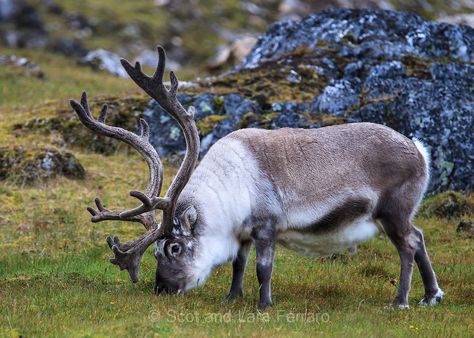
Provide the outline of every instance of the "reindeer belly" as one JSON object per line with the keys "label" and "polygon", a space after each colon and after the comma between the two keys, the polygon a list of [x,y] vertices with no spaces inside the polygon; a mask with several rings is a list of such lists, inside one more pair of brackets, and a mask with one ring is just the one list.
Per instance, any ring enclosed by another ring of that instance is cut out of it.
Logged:
{"label": "reindeer belly", "polygon": [[378,234],[379,228],[373,220],[365,219],[357,219],[352,223],[344,225],[328,231],[323,230],[314,232],[308,231],[308,228],[292,229],[279,233],[277,239],[278,243],[289,249],[294,251],[302,255],[315,257],[322,256],[327,256],[335,253],[342,252],[351,248],[358,244],[371,238]]}

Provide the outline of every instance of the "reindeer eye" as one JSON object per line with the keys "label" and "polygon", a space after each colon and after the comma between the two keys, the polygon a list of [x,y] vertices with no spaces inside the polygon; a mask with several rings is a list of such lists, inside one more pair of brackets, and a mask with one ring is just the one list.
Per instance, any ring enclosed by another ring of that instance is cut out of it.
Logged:
{"label": "reindeer eye", "polygon": [[173,243],[169,246],[168,250],[170,254],[170,255],[175,257],[179,255],[181,251],[181,246],[177,243]]}

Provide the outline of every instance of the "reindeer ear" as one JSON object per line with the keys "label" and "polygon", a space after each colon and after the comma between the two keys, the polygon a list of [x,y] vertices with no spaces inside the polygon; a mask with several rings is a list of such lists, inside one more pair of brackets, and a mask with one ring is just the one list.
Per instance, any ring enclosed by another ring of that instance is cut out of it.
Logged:
{"label": "reindeer ear", "polygon": [[182,218],[182,225],[185,231],[191,231],[197,219],[197,212],[194,206],[189,206],[184,212]]}

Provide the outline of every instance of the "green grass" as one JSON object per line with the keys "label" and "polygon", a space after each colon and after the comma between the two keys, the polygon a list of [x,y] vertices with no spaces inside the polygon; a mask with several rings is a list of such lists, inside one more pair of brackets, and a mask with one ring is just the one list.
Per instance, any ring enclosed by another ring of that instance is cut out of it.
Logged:
{"label": "green grass", "polygon": [[[39,65],[46,74],[46,79],[22,76],[20,70],[14,67],[2,67],[0,74],[0,103],[1,119],[24,115],[23,112],[36,109],[38,105],[50,102],[65,105],[68,98],[79,98],[83,90],[87,91],[93,96],[107,94],[122,95],[139,92],[132,80],[115,77],[103,72],[98,72],[86,67],[77,65],[75,61],[53,54],[36,50],[24,50],[2,49],[0,54],[22,56]],[[8,116],[4,115],[7,111],[13,113]]]}
{"label": "green grass", "polygon": [[434,308],[418,308],[414,301],[422,296],[420,279],[415,275],[412,296],[412,309],[405,311],[384,310],[383,305],[389,302],[396,289],[389,281],[397,277],[398,259],[386,239],[377,239],[362,248],[356,257],[342,257],[337,260],[314,260],[300,257],[279,249],[273,283],[274,307],[262,313],[256,310],[257,291],[253,256],[246,277],[247,291],[244,299],[232,304],[220,304],[230,281],[230,268],[226,266],[218,269],[203,288],[180,297],[159,297],[152,295],[153,258],[149,252],[142,266],[142,281],[135,286],[130,283],[127,276],[105,262],[109,254],[104,245],[70,254],[46,255],[39,253],[9,255],[1,259],[0,279],[2,304],[0,324],[3,329],[0,334],[22,334],[28,336],[108,336],[125,335],[129,336],[161,334],[174,336],[196,334],[204,336],[241,335],[302,335],[306,334],[374,336],[402,336],[411,335],[460,336],[467,335],[474,325],[470,310],[474,304],[472,283],[473,275],[471,250],[469,260],[462,259],[443,263],[442,254],[436,255],[436,245],[430,246],[441,283],[447,293],[444,304]]}
{"label": "green grass", "polygon": [[[0,297],[2,304],[0,311],[0,336],[156,336],[221,336],[234,335],[257,336],[329,335],[334,336],[467,336],[474,327],[474,319],[471,312],[474,305],[474,251],[473,240],[455,232],[457,219],[419,217],[416,222],[424,230],[428,248],[441,285],[447,295],[442,304],[433,308],[416,307],[416,302],[424,295],[419,274],[415,271],[410,301],[411,309],[404,311],[384,310],[395,294],[399,270],[398,255],[388,239],[382,235],[361,246],[355,256],[340,255],[333,259],[314,259],[302,257],[282,248],[278,249],[273,280],[274,306],[267,311],[257,312],[258,290],[255,273],[255,258],[253,253],[246,274],[246,291],[243,299],[230,304],[221,304],[230,284],[232,268],[228,265],[218,268],[204,287],[179,297],[159,297],[152,294],[155,262],[150,249],[147,253],[141,267],[141,281],[133,286],[126,273],[107,262],[111,254],[104,240],[108,233],[118,234],[123,240],[135,237],[144,230],[137,224],[104,223],[91,224],[85,208],[98,193],[110,207],[119,208],[133,205],[133,199],[126,197],[127,190],[142,188],[146,168],[136,156],[119,153],[107,157],[75,151],[89,173],[85,181],[73,181],[62,178],[40,186],[23,188],[6,184],[0,185]],[[169,181],[172,170],[165,174]]]}

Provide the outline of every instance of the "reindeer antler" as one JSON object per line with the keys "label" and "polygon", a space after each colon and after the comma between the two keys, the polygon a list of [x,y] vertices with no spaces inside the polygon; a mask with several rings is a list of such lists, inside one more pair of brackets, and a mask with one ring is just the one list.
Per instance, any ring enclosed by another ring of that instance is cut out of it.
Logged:
{"label": "reindeer antler", "polygon": [[171,87],[168,91],[163,83],[163,77],[166,55],[164,49],[159,45],[157,49],[159,57],[159,61],[155,73],[151,78],[142,72],[140,63],[136,62],[134,67],[125,59],[121,60],[122,65],[129,75],[135,82],[139,86],[150,96],[156,100],[179,124],[183,132],[186,143],[186,153],[182,163],[173,181],[169,187],[165,195],[170,201],[170,208],[163,209],[162,228],[165,233],[169,233],[172,229],[176,203],[180,193],[188,181],[193,171],[198,159],[199,153],[199,134],[194,119],[194,114],[192,108],[188,113],[177,99],[176,94],[178,87],[178,79],[172,71],[170,73]]}
{"label": "reindeer antler", "polygon": [[[163,178],[163,167],[157,152],[149,142],[149,127],[145,120],[139,119],[140,136],[132,132],[104,124],[108,106],[104,105],[97,120],[93,118],[88,105],[86,92],[82,95],[80,103],[70,99],[70,103],[84,126],[96,133],[122,141],[132,146],[142,155],[148,164],[149,172],[148,186],[145,193],[131,190],[130,195],[140,200],[142,204],[134,209],[110,211],[105,208],[99,198],[95,200],[98,211],[92,208],[87,209],[93,215],[91,222],[99,222],[105,220],[119,220],[141,222],[148,231],[136,240],[121,244],[117,237],[108,236],[107,241],[115,256],[110,262],[119,266],[121,270],[127,269],[133,282],[138,282],[138,269],[142,255],[148,247],[162,235],[169,235],[173,228],[173,221],[178,197],[191,176],[198,159],[199,149],[199,138],[193,115],[185,110],[176,98],[176,94],[178,87],[178,81],[174,73],[170,71],[171,87],[168,91],[163,83],[163,76],[165,65],[165,50],[158,45],[159,60],[155,74],[151,77],[144,74],[141,69],[140,63],[136,62],[134,67],[125,59],[121,60],[123,67],[134,81],[149,95],[153,98],[177,121],[184,133],[187,148],[185,156],[176,176],[167,191],[165,197],[159,197],[161,191]],[[161,226],[157,226],[154,211],[157,209],[163,210],[163,214]]]}

